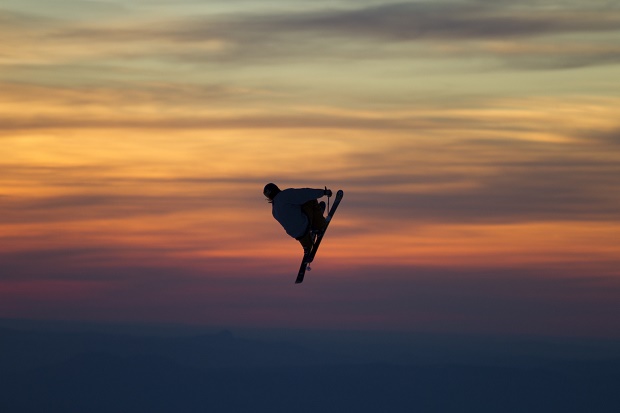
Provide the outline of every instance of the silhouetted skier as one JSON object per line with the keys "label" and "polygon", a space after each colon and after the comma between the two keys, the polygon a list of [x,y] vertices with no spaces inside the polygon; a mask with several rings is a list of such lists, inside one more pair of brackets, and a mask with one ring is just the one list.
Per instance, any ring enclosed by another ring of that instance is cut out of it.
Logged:
{"label": "silhouetted skier", "polygon": [[269,183],[264,188],[263,194],[267,197],[272,206],[272,214],[285,230],[287,234],[299,241],[304,250],[304,254],[308,254],[311,251],[316,234],[320,233],[324,229],[326,221],[324,216],[325,206],[325,202],[318,203],[317,199],[325,196],[332,197],[332,191],[328,189],[314,189],[308,188],[296,189],[292,188],[281,190],[273,183]]}

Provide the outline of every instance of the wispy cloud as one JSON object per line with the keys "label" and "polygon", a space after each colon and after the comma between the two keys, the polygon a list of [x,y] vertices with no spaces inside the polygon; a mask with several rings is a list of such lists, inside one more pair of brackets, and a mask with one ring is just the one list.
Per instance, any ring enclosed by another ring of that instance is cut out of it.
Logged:
{"label": "wispy cloud", "polygon": [[[91,22],[87,25],[71,22],[65,23],[49,19],[37,29],[41,18],[5,12],[3,18],[16,32],[23,25],[30,28],[25,39],[17,42],[15,47],[9,48],[8,59],[57,62],[61,60],[107,58],[172,60],[205,64],[230,64],[253,61],[264,64],[275,61],[294,61],[300,59],[410,59],[414,56],[431,58],[452,56],[460,54],[494,56],[511,61],[519,57],[513,66],[553,67],[558,68],[617,63],[619,54],[617,42],[620,31],[620,9],[579,2],[578,7],[515,6],[505,3],[468,1],[454,2],[425,2],[346,6],[338,8],[315,9],[294,12],[286,11],[219,13],[206,11],[193,16],[179,16],[161,20],[129,23],[109,21],[99,25]],[[608,36],[609,42],[579,40],[577,47],[556,38],[568,35]]]}
{"label": "wispy cloud", "polygon": [[426,2],[393,3],[376,6],[364,6],[353,8],[314,10],[303,12],[274,12],[266,13],[254,12],[197,16],[176,21],[172,20],[158,25],[143,25],[135,29],[125,28],[117,31],[86,28],[57,33],[61,36],[119,40],[133,40],[151,38],[159,40],[168,39],[181,43],[202,42],[206,40],[218,39],[255,44],[301,33],[329,37],[334,35],[357,40],[360,36],[377,41],[402,41],[422,39],[447,39],[459,41],[471,39],[490,39],[539,36],[553,34],[592,32],[611,32],[620,30],[620,10],[590,6],[587,2],[579,8],[567,8],[513,7],[506,4],[471,2]]}
{"label": "wispy cloud", "polygon": [[[233,33],[290,33],[307,31],[326,34],[334,34],[349,37],[365,36],[377,40],[449,39],[454,40],[524,37],[563,33],[610,31],[620,31],[620,16],[618,10],[601,9],[563,10],[541,10],[537,8],[526,10],[503,5],[460,2],[417,2],[415,3],[395,3],[352,10],[315,12],[299,15],[253,16],[236,21],[225,21],[226,24],[239,29]],[[207,29],[203,32],[200,28],[207,26],[202,24],[189,27],[186,32],[178,32],[181,38],[202,38],[202,33],[224,33],[223,29]]]}

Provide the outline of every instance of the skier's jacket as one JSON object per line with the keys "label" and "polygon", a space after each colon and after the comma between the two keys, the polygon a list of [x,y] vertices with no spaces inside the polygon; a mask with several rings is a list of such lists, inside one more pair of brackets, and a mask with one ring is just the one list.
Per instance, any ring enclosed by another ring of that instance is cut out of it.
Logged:
{"label": "skier's jacket", "polygon": [[318,199],[324,195],[324,189],[317,189],[303,188],[299,189],[289,188],[278,193],[273,200],[272,207],[272,215],[282,226],[285,230],[287,234],[296,239],[305,235],[308,229],[309,221],[307,216],[302,210],[301,206],[305,203],[314,199]]}

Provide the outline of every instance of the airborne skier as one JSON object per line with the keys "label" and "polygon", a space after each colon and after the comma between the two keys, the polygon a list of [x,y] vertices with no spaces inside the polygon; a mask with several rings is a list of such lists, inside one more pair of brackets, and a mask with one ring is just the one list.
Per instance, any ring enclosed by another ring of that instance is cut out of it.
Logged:
{"label": "airborne skier", "polygon": [[326,223],[324,215],[325,208],[325,202],[318,203],[317,199],[324,196],[331,197],[333,192],[328,189],[314,189],[308,188],[296,189],[292,188],[281,190],[275,183],[269,183],[264,188],[263,194],[267,197],[268,202],[272,204],[272,215],[282,226],[288,235],[299,241],[303,248],[305,255],[309,254],[312,248],[315,236],[322,232]]}
{"label": "airborne skier", "polygon": [[309,188],[297,189],[292,188],[281,190],[274,183],[269,183],[264,188],[263,193],[272,205],[272,214],[290,236],[298,240],[304,249],[304,253],[297,277],[296,283],[302,283],[306,270],[310,270],[310,264],[313,260],[325,233],[343,197],[343,190],[338,190],[334,202],[326,217],[324,216],[325,208],[325,202],[316,200],[324,196],[331,197],[333,192],[328,189],[313,189]]}

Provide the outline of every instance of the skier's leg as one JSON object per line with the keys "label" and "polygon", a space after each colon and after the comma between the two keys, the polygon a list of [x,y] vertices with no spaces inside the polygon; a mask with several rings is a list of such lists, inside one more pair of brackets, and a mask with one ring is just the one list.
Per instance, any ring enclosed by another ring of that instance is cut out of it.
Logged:
{"label": "skier's leg", "polygon": [[324,215],[324,208],[321,208],[321,207],[318,202],[315,201],[313,207],[313,213],[312,226],[313,230],[316,230],[321,231],[325,228],[326,222]]}
{"label": "skier's leg", "polygon": [[305,254],[308,254],[311,250],[313,246],[314,241],[314,237],[310,231],[308,231],[305,235],[299,238],[296,238],[300,243],[301,244]]}
{"label": "skier's leg", "polygon": [[302,205],[302,209],[304,213],[308,216],[310,222],[310,226],[312,230],[318,231],[322,230],[325,226],[326,221],[323,215],[323,210],[320,206],[317,200],[311,200]]}

